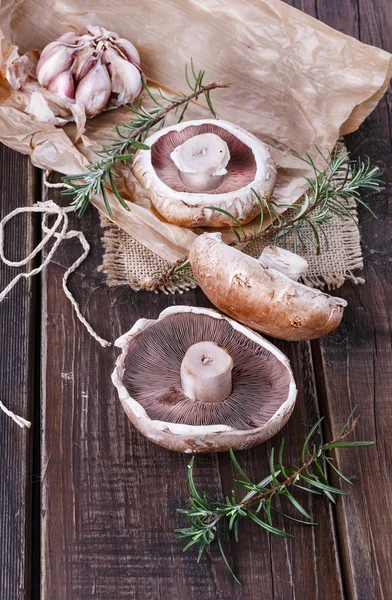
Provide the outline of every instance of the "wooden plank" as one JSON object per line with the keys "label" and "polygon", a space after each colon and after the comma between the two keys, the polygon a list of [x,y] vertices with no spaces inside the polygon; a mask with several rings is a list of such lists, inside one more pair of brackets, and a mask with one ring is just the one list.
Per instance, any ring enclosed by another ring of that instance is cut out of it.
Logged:
{"label": "wooden plank", "polygon": [[[365,210],[360,210],[362,245],[365,256],[365,286],[345,285],[339,292],[348,302],[343,324],[335,334],[314,344],[319,370],[319,382],[323,395],[322,410],[328,417],[327,429],[336,431],[352,407],[358,403],[358,412],[361,416],[357,434],[358,438],[376,440],[376,447],[351,451],[341,451],[338,456],[339,467],[353,479],[355,484],[346,502],[339,503],[337,515],[347,597],[358,600],[392,598],[390,571],[392,552],[392,521],[388,504],[392,493],[390,437],[392,422],[392,411],[390,399],[390,385],[392,373],[391,352],[391,296],[392,292],[390,231],[391,219],[390,199],[392,175],[392,151],[390,117],[391,91],[387,95],[358,131],[347,138],[348,147],[355,157],[370,157],[373,163],[379,165],[384,173],[386,191],[370,198],[370,203],[378,218],[373,220]],[[329,3],[317,2],[319,17],[330,25],[351,34],[365,42],[392,51],[392,14],[389,0],[366,0],[354,2],[348,0],[339,2],[339,10],[335,11]]]}
{"label": "wooden plank", "polygon": [[[25,600],[30,597],[30,569],[32,481],[31,477],[32,443],[33,430],[21,430],[16,423],[0,411],[0,598],[4,600]],[[0,305],[0,398],[4,405],[17,414],[31,420],[33,412],[34,307],[34,283],[20,283]],[[1,218],[17,207],[34,202],[35,187],[33,170],[27,158],[0,144],[0,196]],[[12,260],[20,260],[32,251],[34,237],[33,221],[30,216],[10,223],[6,230],[5,254]],[[4,288],[15,275],[15,270],[0,264],[0,291]]]}
{"label": "wooden plank", "polygon": [[[43,286],[43,367],[42,514],[43,599],[96,597],[101,598],[186,598],[258,598],[261,585],[267,599],[293,592],[299,594],[306,580],[306,598],[328,598],[319,589],[340,594],[341,584],[332,516],[329,507],[322,502],[309,504],[310,497],[302,500],[314,513],[320,525],[317,529],[295,528],[296,540],[290,544],[269,538],[255,526],[245,526],[241,543],[227,548],[229,558],[246,584],[245,589],[235,585],[226,571],[215,546],[199,566],[195,563],[196,550],[183,555],[182,544],[174,538],[173,530],[182,524],[176,508],[187,504],[186,464],[190,458],[158,448],[140,436],[126,420],[110,381],[116,352],[112,349],[102,349],[77,321],[60,285],[64,269],[79,253],[78,243],[66,242],[45,274]],[[100,260],[100,236],[95,212],[90,211],[79,225],[86,232],[93,249],[92,256],[74,278],[72,288],[91,322],[102,336],[112,339],[124,332],[141,316],[155,317],[171,303],[207,303],[200,292],[173,297],[134,293],[127,288],[106,289],[102,277],[94,271]],[[298,366],[296,375],[300,388],[300,403],[286,432],[289,459],[297,460],[308,428],[317,419],[318,413],[308,344],[290,347],[284,346]],[[196,460],[196,480],[198,485],[218,497],[230,490],[233,474],[226,457],[204,456]],[[251,474],[255,478],[269,468],[265,446],[244,454]],[[310,561],[308,547],[318,549]],[[323,552],[323,566],[317,557]]]}
{"label": "wooden plank", "polygon": [[[185,505],[188,494],[186,475],[189,457],[169,452],[148,442],[130,424],[125,416],[110,378],[118,350],[101,348],[89,335],[77,319],[61,288],[61,281],[65,267],[80,253],[78,242],[70,241],[64,244],[45,274],[42,288],[42,380],[43,400],[42,423],[42,600],[63,600],[91,598],[154,600],[158,598],[216,598],[218,587],[222,598],[236,598],[233,584],[216,552],[203,560],[204,567],[196,564],[194,555],[182,553],[183,544],[176,540],[173,531],[182,522],[175,508]],[[184,298],[133,292],[128,288],[107,289],[103,276],[95,272],[101,258],[100,232],[96,210],[91,208],[81,222],[75,219],[74,226],[83,229],[92,246],[91,256],[72,279],[71,287],[83,310],[100,335],[112,340],[130,328],[138,317],[155,317],[170,303],[194,302],[194,292]],[[205,456],[198,461],[198,482],[215,495],[221,493],[217,456]]]}
{"label": "wooden plank", "polygon": [[[292,541],[268,534],[250,521],[242,525],[239,544],[231,544],[235,551],[234,563],[238,574],[245,585],[240,597],[244,600],[258,600],[263,589],[263,599],[298,598],[302,600],[341,598],[343,595],[333,511],[328,501],[319,496],[304,493],[296,493],[296,497],[313,517],[318,525],[314,527],[297,524],[276,516],[275,522],[276,526],[296,536]],[[285,464],[290,466],[300,461],[301,451],[304,440],[311,426],[320,418],[316,393],[311,352],[309,343],[292,344],[280,342],[275,342],[290,358],[298,388],[298,400],[292,417],[281,433],[265,444],[247,451],[237,453],[237,457],[247,473],[253,481],[259,481],[269,473],[268,458],[272,446],[278,449],[282,437],[285,437]],[[229,457],[223,455],[220,460],[224,465],[226,495],[230,494],[231,483],[235,477],[235,473],[229,463]],[[298,518],[291,510],[290,503],[283,500],[280,509]]]}
{"label": "wooden plank", "polygon": [[[185,504],[187,496],[185,477],[187,459],[153,446],[132,429],[125,419],[109,380],[116,352],[102,349],[84,331],[62,294],[60,283],[64,268],[78,251],[77,243],[69,242],[67,249],[60,252],[45,276],[43,303],[44,368],[43,461],[43,598],[80,598],[202,598],[259,599],[261,589],[264,598],[338,598],[343,596],[333,514],[329,505],[319,500],[306,504],[320,525],[315,529],[295,528],[296,538],[293,542],[271,539],[255,526],[246,523],[238,547],[231,541],[228,555],[245,584],[244,588],[233,586],[214,548],[200,567],[195,564],[195,553],[182,554],[181,543],[175,541],[172,531],[180,522],[174,508]],[[107,290],[94,270],[99,261],[99,234],[94,213],[90,211],[82,226],[93,243],[93,256],[74,279],[73,289],[90,321],[96,324],[100,334],[112,339],[127,329],[141,316],[155,316],[170,303],[206,302],[198,292],[174,298],[133,293],[127,289]],[[283,348],[296,366],[296,377],[300,387],[299,401],[294,415],[285,431],[289,459],[297,460],[305,432],[319,415],[310,344],[288,345]],[[196,476],[199,485],[214,494],[230,492],[233,473],[227,455],[198,457]],[[257,478],[267,467],[268,445],[238,454],[252,477]],[[349,515],[351,498],[339,504],[339,531],[342,537],[346,587],[353,596],[349,581],[353,567],[346,561],[355,543],[343,529],[341,515]],[[345,405],[339,411],[331,401],[330,378],[325,386],[322,369],[318,375],[317,387],[323,392],[324,409],[330,411],[332,426],[338,426],[347,413]],[[309,0],[303,6],[309,13],[321,9]],[[327,362],[318,362],[331,378]],[[355,28],[349,21],[344,27]],[[361,562],[354,568],[359,573]]]}

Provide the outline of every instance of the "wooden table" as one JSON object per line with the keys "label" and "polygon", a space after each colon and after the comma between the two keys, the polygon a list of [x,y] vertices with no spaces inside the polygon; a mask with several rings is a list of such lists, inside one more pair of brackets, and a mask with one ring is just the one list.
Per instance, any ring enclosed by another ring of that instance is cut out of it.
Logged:
{"label": "wooden table", "polygon": [[[138,434],[126,419],[110,379],[117,350],[101,348],[80,324],[62,290],[61,281],[66,267],[79,255],[80,247],[75,239],[63,244],[41,279],[15,289],[0,307],[1,355],[0,399],[17,413],[33,420],[33,430],[23,431],[0,412],[0,600],[131,600],[245,600],[392,599],[391,446],[392,408],[391,300],[392,296],[390,183],[392,179],[391,97],[389,93],[359,130],[345,140],[354,157],[368,157],[384,171],[387,189],[371,201],[377,220],[360,210],[366,285],[354,286],[347,282],[339,292],[348,302],[343,323],[332,336],[310,343],[277,343],[292,361],[299,390],[298,402],[292,418],[284,430],[288,460],[299,460],[301,443],[309,427],[324,414],[323,437],[337,431],[355,403],[361,416],[357,438],[376,440],[373,447],[338,452],[338,465],[355,482],[348,497],[338,501],[336,508],[318,497],[307,496],[304,502],[319,524],[316,528],[284,523],[296,537],[293,541],[272,537],[252,523],[243,523],[238,545],[230,538],[226,552],[244,586],[233,583],[215,548],[197,566],[194,551],[184,553],[172,530],[184,523],[175,508],[186,505],[188,496],[186,474],[189,458],[157,447]],[[97,211],[90,209],[81,222],[73,218],[73,228],[82,228],[93,248],[90,256],[69,284],[87,318],[104,338],[114,340],[140,317],[156,318],[161,310],[174,303],[209,305],[200,291],[174,296],[134,293],[128,288],[107,289],[104,276],[96,271],[103,253]],[[295,0],[291,3],[346,33],[392,52],[392,12],[389,0]],[[1,216],[20,205],[30,204],[42,198],[41,177],[24,157],[1,146]],[[227,454],[197,457],[196,483],[217,496],[230,493],[234,472]],[[7,254],[16,257],[29,252],[40,235],[37,218],[12,223],[7,238]],[[270,443],[238,454],[239,460],[253,479],[265,474]],[[10,269],[0,267],[0,290],[11,278]],[[59,195],[50,191],[50,197],[58,201]]]}

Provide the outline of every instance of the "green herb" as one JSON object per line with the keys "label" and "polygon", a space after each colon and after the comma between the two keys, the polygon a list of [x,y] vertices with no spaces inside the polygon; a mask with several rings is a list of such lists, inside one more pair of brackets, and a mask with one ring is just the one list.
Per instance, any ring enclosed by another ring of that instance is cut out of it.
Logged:
{"label": "green herb", "polygon": [[[264,197],[260,198],[256,191],[252,190],[261,208],[260,226],[257,231],[244,235],[243,228],[232,228],[237,238],[231,245],[252,241],[264,235],[274,234],[274,243],[282,242],[285,247],[288,233],[292,235],[294,253],[297,253],[299,244],[306,245],[307,241],[314,247],[316,254],[320,253],[322,239],[327,240],[324,227],[330,223],[333,217],[350,217],[356,225],[358,224],[348,207],[349,201],[352,197],[375,217],[373,212],[366,202],[360,197],[360,190],[367,189],[377,192],[382,189],[380,171],[378,167],[371,167],[369,160],[365,163],[351,161],[347,150],[335,151],[325,156],[316,145],[317,150],[324,160],[325,170],[319,169],[308,153],[305,158],[297,157],[310,166],[313,172],[313,177],[304,177],[309,185],[309,189],[303,196],[298,204],[290,205],[276,204],[273,200],[269,201]],[[262,232],[263,224],[266,212],[270,218],[271,224]],[[232,214],[225,212],[232,220],[234,224],[238,226],[238,222]],[[282,208],[287,209],[282,215],[277,210]],[[221,209],[213,207],[207,207],[212,210],[221,211]]]}
{"label": "green herb", "polygon": [[[382,189],[381,173],[378,167],[372,167],[369,162],[351,161],[347,150],[335,151],[325,156],[317,149],[325,163],[325,171],[320,170],[309,155],[301,159],[312,168],[314,176],[306,179],[310,188],[296,205],[278,205],[273,200],[269,201],[252,190],[260,206],[260,223],[251,233],[247,234],[234,216],[229,212],[218,207],[208,206],[207,209],[223,213],[233,221],[232,231],[237,238],[228,245],[235,246],[274,234],[274,243],[286,246],[287,236],[292,233],[293,251],[298,254],[300,244],[304,245],[307,241],[314,247],[316,254],[320,254],[322,238],[327,242],[324,227],[329,224],[334,216],[351,218],[357,226],[356,220],[348,207],[349,199],[353,198],[375,216],[369,206],[360,196],[360,190],[367,189],[378,192]],[[189,261],[184,257],[154,279],[153,289],[158,289],[161,284],[180,279],[181,273],[178,265],[190,266]],[[264,231],[263,226],[266,215],[270,217],[271,223]],[[286,213],[278,214],[278,208],[286,208]]]}
{"label": "green herb", "polygon": [[[233,491],[232,499],[216,500],[196,488],[193,475],[194,456],[188,466],[188,482],[191,495],[189,500],[190,508],[177,510],[188,518],[188,527],[176,530],[179,539],[187,541],[184,551],[196,544],[199,548],[197,560],[199,562],[204,552],[216,541],[226,565],[236,581],[240,582],[233,572],[223,551],[222,540],[226,533],[233,531],[236,541],[238,541],[239,532],[238,528],[240,517],[248,518],[268,532],[281,537],[292,538],[290,533],[276,528],[273,524],[272,513],[276,512],[285,518],[308,525],[315,525],[310,514],[294,496],[297,488],[316,494],[324,494],[331,502],[336,503],[336,496],[347,495],[344,490],[331,486],[327,481],[326,467],[330,466],[337,475],[344,481],[351,484],[347,477],[338,470],[329,454],[330,449],[369,446],[375,442],[348,442],[344,440],[353,433],[358,419],[354,417],[355,408],[337,438],[331,442],[318,447],[310,442],[322,422],[322,418],[313,426],[304,442],[301,455],[301,466],[286,467],[283,463],[284,438],[276,455],[273,447],[270,454],[269,474],[258,483],[253,483],[240,466],[233,451],[230,450],[231,459],[240,478],[234,481],[248,492],[239,500]],[[281,512],[273,505],[277,496],[286,499],[303,518],[298,519]]]}
{"label": "green herb", "polygon": [[182,94],[173,98],[168,98],[160,88],[159,93],[159,99],[153,95],[145,80],[143,80],[143,86],[147,95],[153,102],[155,106],[148,110],[143,106],[143,97],[138,106],[132,105],[127,107],[133,115],[132,119],[117,126],[113,130],[114,136],[95,153],[101,158],[88,166],[88,172],[63,177],[62,181],[69,187],[61,194],[74,197],[73,204],[78,215],[82,216],[93,196],[97,194],[102,195],[108,213],[112,218],[112,211],[105,190],[106,185],[112,190],[116,198],[123,208],[130,210],[122,198],[116,184],[116,179],[118,175],[118,164],[132,162],[135,151],[150,148],[143,142],[154,126],[164,127],[168,112],[174,111],[179,115],[178,122],[182,121],[190,102],[204,95],[208,106],[212,114],[216,117],[211,101],[210,92],[215,89],[230,87],[229,83],[213,82],[204,86],[203,82],[205,71],[196,72],[191,59],[190,75],[186,65],[186,81],[193,93],[186,95]]}

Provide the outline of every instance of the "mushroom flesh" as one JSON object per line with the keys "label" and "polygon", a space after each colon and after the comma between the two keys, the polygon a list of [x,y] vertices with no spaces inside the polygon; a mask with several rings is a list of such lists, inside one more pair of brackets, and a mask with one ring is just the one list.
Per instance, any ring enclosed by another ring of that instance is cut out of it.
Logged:
{"label": "mushroom flesh", "polygon": [[213,310],[184,306],[174,306],[162,312],[157,321],[140,319],[130,331],[115,342],[123,351],[117,362],[112,378],[126,413],[136,428],[153,442],[173,450],[185,452],[210,452],[244,448],[259,444],[277,433],[287,421],[294,407],[296,395],[296,388],[288,360],[276,347],[256,333]]}
{"label": "mushroom flesh", "polygon": [[293,253],[270,246],[258,260],[224,243],[219,233],[199,235],[193,245],[189,257],[193,273],[201,288],[208,298],[218,309],[251,328],[274,337],[294,341],[314,339],[328,334],[340,324],[347,301],[340,298],[331,296],[317,289],[311,288],[297,281],[299,277],[307,268],[306,262]]}
{"label": "mushroom flesh", "polygon": [[262,253],[258,259],[263,265],[273,268],[282,273],[294,281],[298,281],[306,272],[308,268],[308,264],[306,260],[300,256],[285,249],[273,245],[269,245],[263,249]]}
{"label": "mushroom flesh", "polygon": [[260,202],[255,193],[261,198],[270,199],[275,185],[276,175],[276,168],[267,146],[253,135],[231,123],[219,120],[206,119],[185,122],[168,127],[154,133],[144,141],[151,149],[138,151],[134,158],[132,169],[134,174],[147,193],[154,207],[169,222],[185,227],[231,227],[233,222],[227,212],[233,216],[242,224],[248,223],[260,213]]}

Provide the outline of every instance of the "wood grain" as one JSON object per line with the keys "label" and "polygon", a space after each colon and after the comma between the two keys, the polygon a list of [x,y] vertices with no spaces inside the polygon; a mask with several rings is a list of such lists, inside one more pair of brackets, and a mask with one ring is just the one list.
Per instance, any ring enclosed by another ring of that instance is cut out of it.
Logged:
{"label": "wood grain", "polygon": [[[369,197],[369,202],[377,217],[376,221],[364,210],[360,211],[362,242],[365,258],[365,286],[344,285],[340,293],[349,302],[343,325],[334,335],[320,341],[315,347],[320,369],[320,385],[323,389],[322,409],[328,417],[328,430],[336,431],[345,415],[357,404],[360,418],[357,435],[359,439],[370,439],[376,442],[375,447],[353,451],[340,451],[338,455],[339,467],[352,478],[355,484],[348,499],[338,505],[338,525],[345,584],[348,597],[357,600],[385,600],[392,597],[392,585],[390,574],[392,555],[392,521],[389,508],[389,500],[392,494],[391,451],[392,407],[391,403],[392,353],[391,299],[392,295],[392,250],[390,242],[392,215],[390,203],[392,174],[392,153],[390,120],[391,89],[358,131],[347,138],[348,147],[355,157],[368,157],[383,170],[386,187],[384,193]],[[392,51],[392,10],[388,0],[366,0],[359,2],[344,1],[339,3],[340,17],[329,8],[329,3],[319,2],[319,17],[338,29],[344,23],[344,30],[365,42]]]}
{"label": "wood grain", "polygon": [[[62,291],[60,282],[65,268],[79,252],[79,244],[69,241],[59,252],[44,277],[42,304],[43,367],[42,464],[42,600],[62,600],[92,598],[108,599],[203,598],[235,598],[233,584],[215,553],[198,566],[192,554],[183,555],[181,542],[176,541],[173,530],[181,524],[175,508],[185,504],[188,493],[186,479],[188,457],[166,451],[148,442],[132,428],[122,409],[110,379],[117,351],[113,349],[102,349],[89,335],[75,317],[72,308]],[[95,272],[101,258],[100,235],[96,211],[92,208],[83,219],[83,229],[92,245],[92,255],[71,282],[74,294],[81,302],[83,310],[101,335],[112,340],[128,329],[140,316],[155,317],[171,302],[194,302],[194,295],[170,297],[131,292],[126,288],[111,290],[105,287],[103,277]],[[221,493],[217,456],[202,457],[198,464],[198,482],[215,494]]]}
{"label": "wood grain", "polygon": [[[320,497],[303,492],[295,495],[318,524],[316,527],[300,525],[274,516],[274,522],[276,526],[293,534],[295,538],[291,540],[269,535],[249,521],[242,526],[239,545],[234,543],[236,572],[244,582],[244,587],[239,597],[244,600],[259,600],[259,589],[263,590],[263,599],[278,599],[298,598],[302,600],[341,598],[343,593],[333,513],[331,505]],[[302,444],[310,428],[319,418],[317,398],[310,345],[306,342],[294,344],[277,342],[277,344],[290,358],[298,388],[298,399],[293,415],[285,428],[272,440],[261,446],[237,454],[238,460],[253,481],[259,481],[269,473],[268,461],[271,447],[275,446],[277,452],[282,437],[285,437],[285,465],[299,464]],[[223,467],[226,495],[230,494],[232,482],[236,475],[226,454],[219,458]],[[298,518],[291,509],[290,503],[282,499],[279,509]]]}
{"label": "wood grain", "polygon": [[[31,496],[32,490],[31,467],[31,453],[33,430],[21,429],[0,410],[0,599],[5,600],[28,600],[30,589]],[[34,320],[34,284],[21,282],[0,305],[0,399],[11,410],[27,419],[32,419],[33,396]],[[34,201],[34,185],[33,170],[27,158],[0,145],[1,176],[0,181],[0,219],[22,204],[28,205]],[[34,229],[32,219],[28,217],[11,223],[6,227],[5,254],[10,260],[20,260],[30,253],[33,245]],[[0,265],[0,291],[4,288],[15,275],[16,270]]]}
{"label": "wood grain", "polygon": [[[297,539],[291,542],[272,539],[255,526],[245,525],[240,545],[230,540],[225,551],[245,584],[244,588],[235,585],[228,574],[215,546],[199,566],[196,562],[196,550],[183,554],[181,542],[176,540],[173,532],[184,520],[175,510],[187,503],[186,466],[189,458],[154,446],[135,431],[126,419],[110,381],[116,350],[100,348],[75,318],[71,306],[64,296],[60,284],[64,269],[78,254],[78,243],[67,242],[44,276],[42,305],[43,319],[43,370],[42,511],[43,515],[42,538],[42,599],[95,598],[159,599],[182,598],[257,599],[261,587],[265,600],[302,592],[302,599],[339,597],[342,589],[332,513],[329,504],[312,502],[310,496],[303,499],[304,504],[316,514],[318,529],[293,527]],[[207,303],[201,292],[172,297],[135,293],[126,288],[108,289],[95,269],[100,260],[100,236],[95,212],[91,209],[84,219],[82,227],[93,247],[93,255],[73,280],[72,289],[100,335],[112,340],[125,331],[141,316],[155,317],[170,303]],[[286,432],[288,460],[297,460],[306,431],[318,416],[309,344],[283,345],[297,367],[296,377],[300,390],[298,406]],[[195,477],[198,485],[218,497],[230,492],[233,476],[227,456],[197,456]],[[255,479],[268,469],[267,445],[239,455]],[[313,557],[307,549],[317,549]]]}
{"label": "wood grain", "polygon": [[[392,530],[388,509],[391,488],[389,444],[392,413],[388,390],[391,373],[391,340],[389,298],[391,294],[391,254],[388,246],[390,219],[387,190],[377,201],[378,222],[362,214],[363,232],[367,263],[365,275],[369,283],[360,288],[346,284],[340,293],[351,303],[339,332],[319,343],[278,344],[291,359],[299,387],[298,405],[284,432],[288,461],[297,461],[305,433],[322,412],[326,417],[325,436],[339,429],[354,403],[358,403],[362,419],[357,433],[360,439],[377,439],[376,448],[339,453],[338,462],[355,483],[347,499],[339,500],[336,512],[325,501],[307,496],[301,499],[320,525],[314,529],[276,522],[296,535],[293,541],[272,538],[252,524],[244,522],[239,545],[230,538],[226,544],[227,555],[245,586],[239,587],[232,582],[215,547],[197,566],[194,551],[182,554],[182,543],[176,540],[172,531],[183,523],[175,509],[187,502],[186,467],[189,458],[156,447],[138,434],[127,421],[109,379],[117,351],[100,347],[78,322],[60,287],[64,270],[79,253],[78,241],[65,242],[44,276],[42,302],[42,380],[43,402],[42,425],[42,599],[47,600],[121,599],[134,600],[202,600],[342,599],[389,599],[392,595],[388,574],[392,551],[389,537]],[[154,318],[169,304],[208,304],[199,291],[173,297],[135,293],[126,288],[106,289],[103,276],[96,271],[102,251],[96,213],[90,209],[81,225],[92,246],[92,255],[73,277],[70,285],[86,316],[104,338],[113,339],[130,328],[138,317]],[[391,50],[391,31],[387,0],[326,2],[314,0],[296,0],[291,3],[344,32]],[[367,154],[385,169],[387,179],[391,181],[392,148],[387,110],[388,96],[358,133],[347,139],[355,153]],[[218,496],[231,492],[234,473],[227,455],[197,456],[195,474],[197,485]],[[271,443],[238,454],[239,460],[251,477],[261,477],[266,470]],[[281,435],[272,442],[278,446]]]}

